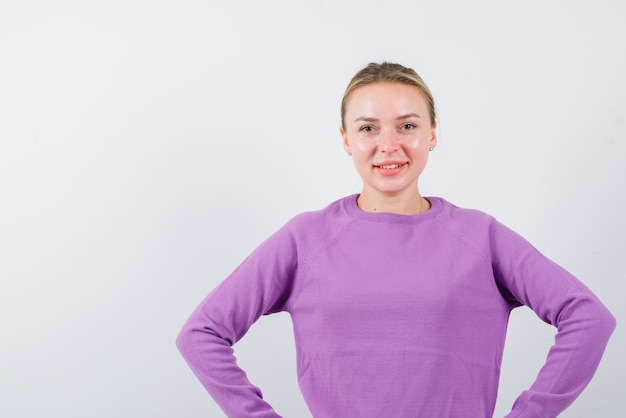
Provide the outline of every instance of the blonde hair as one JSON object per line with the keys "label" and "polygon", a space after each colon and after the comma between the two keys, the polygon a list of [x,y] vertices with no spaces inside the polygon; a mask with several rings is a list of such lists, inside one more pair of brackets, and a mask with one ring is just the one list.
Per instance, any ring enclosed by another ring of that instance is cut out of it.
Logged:
{"label": "blonde hair", "polygon": [[371,63],[355,74],[345,90],[341,105],[341,120],[342,126],[345,130],[345,114],[348,100],[350,96],[356,89],[371,84],[383,82],[399,83],[413,86],[419,89],[423,95],[428,107],[432,126],[436,126],[436,116],[434,100],[429,88],[418,74],[411,68],[406,67],[396,63],[385,62],[381,63]]}

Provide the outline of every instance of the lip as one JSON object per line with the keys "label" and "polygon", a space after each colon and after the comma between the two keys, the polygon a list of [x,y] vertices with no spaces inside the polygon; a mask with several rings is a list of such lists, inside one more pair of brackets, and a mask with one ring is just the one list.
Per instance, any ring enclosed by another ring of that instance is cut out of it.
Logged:
{"label": "lip", "polygon": [[[384,176],[393,176],[401,172],[408,166],[408,162],[404,161],[385,161],[378,164],[374,164],[373,167],[376,172]],[[396,166],[392,168],[384,168],[382,167]]]}

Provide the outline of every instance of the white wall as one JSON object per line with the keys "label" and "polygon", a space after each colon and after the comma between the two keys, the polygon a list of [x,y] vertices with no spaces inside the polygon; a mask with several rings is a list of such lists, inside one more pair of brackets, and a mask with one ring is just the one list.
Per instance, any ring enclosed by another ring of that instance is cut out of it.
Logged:
{"label": "white wall", "polygon": [[[582,279],[624,323],[625,260],[626,86],[624,3],[616,1],[324,1],[6,1],[0,7],[0,417],[197,417],[222,416],[175,350],[174,339],[183,321],[204,295],[224,278],[259,242],[298,212],[320,208],[338,197],[359,191],[360,183],[339,143],[339,99],[351,75],[370,61],[393,60],[414,67],[432,87],[440,112],[440,143],[421,182],[423,192],[492,213]],[[288,417],[309,416],[297,388],[289,317],[278,315],[262,319],[236,349],[241,363],[278,411]],[[530,384],[551,343],[553,332],[526,310],[517,310],[512,319],[496,416],[503,416],[518,393]],[[593,383],[563,417],[619,417],[626,408],[623,390],[625,333],[619,325]]]}

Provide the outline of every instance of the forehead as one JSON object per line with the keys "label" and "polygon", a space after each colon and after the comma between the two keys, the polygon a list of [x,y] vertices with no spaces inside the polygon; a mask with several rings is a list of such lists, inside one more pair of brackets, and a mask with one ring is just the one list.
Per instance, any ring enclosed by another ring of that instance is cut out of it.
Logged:
{"label": "forehead", "polygon": [[380,82],[363,86],[356,89],[351,93],[347,101],[346,113],[353,111],[361,112],[365,109],[376,110],[392,110],[399,107],[406,108],[408,107],[422,110],[427,109],[427,104],[423,93],[418,87],[402,83],[392,82]]}

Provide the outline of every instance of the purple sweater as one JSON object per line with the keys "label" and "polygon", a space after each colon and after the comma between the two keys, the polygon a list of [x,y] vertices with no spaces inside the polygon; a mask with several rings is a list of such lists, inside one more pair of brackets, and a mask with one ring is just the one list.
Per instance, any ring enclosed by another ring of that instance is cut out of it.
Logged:
{"label": "purple sweater", "polygon": [[471,418],[493,417],[509,311],[523,304],[531,308],[542,320],[558,328],[555,343],[533,385],[519,396],[507,418],[553,418],[573,402],[593,376],[616,321],[589,289],[515,233],[482,212],[458,208],[440,198],[428,198],[433,208],[416,216],[363,212],[357,207],[355,195],[334,202],[322,210],[298,215],[262,244],[201,303],[184,326],[177,340],[179,349],[201,382],[229,417],[279,417],[237,365],[231,348],[261,315],[282,311],[290,312],[294,326],[299,386],[314,418],[384,417]]}

